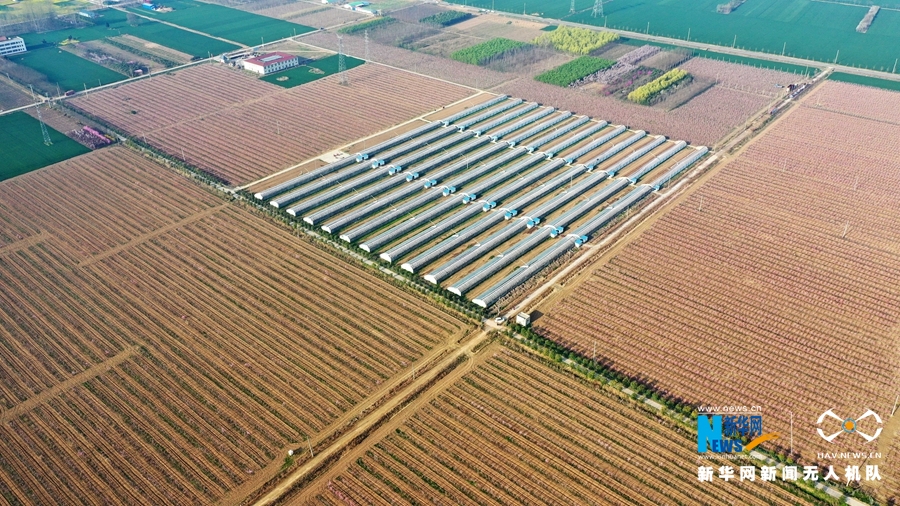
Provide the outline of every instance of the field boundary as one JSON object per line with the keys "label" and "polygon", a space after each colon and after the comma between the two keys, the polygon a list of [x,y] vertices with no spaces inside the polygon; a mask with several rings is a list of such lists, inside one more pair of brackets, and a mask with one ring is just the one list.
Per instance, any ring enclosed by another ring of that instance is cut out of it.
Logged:
{"label": "field boundary", "polygon": [[[586,254],[576,260],[533,290],[531,294],[508,311],[508,318],[529,306],[543,313],[548,307],[557,304],[559,292],[567,293],[573,291],[600,263],[608,261],[631,241],[640,236],[640,232],[653,224],[671,208],[684,200],[765,134],[770,127],[779,123],[797,107],[790,107],[789,110],[781,112],[773,121],[768,121],[759,129],[753,131],[754,119],[748,120],[750,124],[740,133],[732,134],[731,140],[714,153],[702,164],[689,173],[655,200],[644,207]],[[800,106],[813,94],[812,88],[797,100],[788,102],[790,106]],[[564,288],[557,291],[548,291],[561,281]],[[813,82],[813,88],[826,79],[819,79]],[[661,208],[653,212],[656,207]]]}
{"label": "field boundary", "polygon": [[90,380],[116,367],[137,354],[143,345],[133,345],[110,358],[91,367],[54,386],[47,389],[1,413],[0,414],[0,424],[4,424],[21,415],[33,409],[59,394]]}
{"label": "field boundary", "polygon": [[0,257],[8,255],[41,243],[51,237],[46,231],[42,230],[38,233],[14,242],[0,248]]}
{"label": "field boundary", "polygon": [[[406,372],[400,372],[380,385],[378,389],[307,440],[307,448],[312,450],[321,445],[330,445],[341,436],[356,426],[359,421],[365,419],[367,415],[395,397],[397,392],[415,381],[417,375],[427,372],[437,366],[446,355],[450,353],[474,332],[468,328],[464,328],[460,333],[452,335],[443,345],[439,345],[412,364]],[[274,459],[270,464],[258,472],[256,478],[234,489],[219,500],[219,504],[240,504],[257,495],[265,492],[266,486],[279,479],[284,472],[288,471],[278,459]],[[280,455],[291,446],[296,446],[289,443],[278,449]],[[301,445],[294,454],[299,456],[304,449]]]}
{"label": "field boundary", "polygon": [[225,203],[196,213],[188,217],[139,236],[123,244],[95,255],[78,263],[78,267],[84,268],[104,259],[142,243],[148,240],[176,229],[180,227],[205,218],[227,208],[229,204]]}
{"label": "field boundary", "polygon": [[383,427],[384,422],[392,421],[397,413],[415,403],[423,393],[433,394],[436,384],[445,382],[448,375],[460,370],[461,363],[467,359],[471,361],[473,355],[483,350],[478,348],[490,337],[486,331],[482,331],[467,343],[459,348],[439,365],[420,377],[363,420],[354,430],[344,435],[327,448],[292,473],[279,484],[254,503],[261,506],[275,503],[294,490],[299,485],[311,479],[318,479],[321,472],[337,460],[342,458],[347,449],[354,448],[370,437],[373,432]]}

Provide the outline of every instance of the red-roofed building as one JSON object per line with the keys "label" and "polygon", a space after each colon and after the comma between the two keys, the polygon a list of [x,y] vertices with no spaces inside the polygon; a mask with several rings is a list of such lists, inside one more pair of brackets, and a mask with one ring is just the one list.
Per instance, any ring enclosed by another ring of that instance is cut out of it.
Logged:
{"label": "red-roofed building", "polygon": [[243,69],[252,71],[262,75],[266,75],[299,65],[299,57],[281,52],[272,52],[253,58],[248,59],[243,61]]}

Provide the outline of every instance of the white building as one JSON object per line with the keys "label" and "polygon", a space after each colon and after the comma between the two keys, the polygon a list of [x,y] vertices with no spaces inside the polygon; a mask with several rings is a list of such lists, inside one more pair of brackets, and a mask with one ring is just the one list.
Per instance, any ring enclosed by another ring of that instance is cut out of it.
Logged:
{"label": "white building", "polygon": [[7,56],[26,52],[26,47],[23,39],[19,37],[8,38],[4,36],[0,36],[0,56]]}
{"label": "white building", "polygon": [[516,319],[516,324],[526,327],[530,325],[531,321],[531,317],[530,313],[521,312],[517,314]]}
{"label": "white building", "polygon": [[252,71],[262,75],[267,75],[293,67],[299,66],[299,59],[297,56],[279,52],[274,52],[265,54],[255,58],[251,58],[243,61],[243,69]]}

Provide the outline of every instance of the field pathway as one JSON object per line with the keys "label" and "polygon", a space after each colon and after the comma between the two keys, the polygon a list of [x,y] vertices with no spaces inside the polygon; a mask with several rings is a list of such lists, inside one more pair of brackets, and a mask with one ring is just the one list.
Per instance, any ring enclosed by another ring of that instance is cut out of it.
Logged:
{"label": "field pathway", "polygon": [[38,233],[0,247],[0,257],[25,249],[38,244],[50,238],[50,236],[47,232],[42,230]]}
{"label": "field pathway", "polygon": [[91,367],[52,387],[47,389],[1,413],[0,414],[0,424],[4,424],[51,399],[56,396],[80,384],[90,380],[118,366],[139,352],[141,345],[133,345],[110,358]]}
{"label": "field pathway", "polygon": [[[481,331],[432,368],[421,375],[386,402],[360,420],[356,427],[343,435],[326,448],[321,450],[312,458],[291,473],[255,503],[258,506],[276,503],[292,490],[300,482],[326,467],[331,466],[326,473],[315,477],[316,482],[329,479],[329,477],[343,471],[343,464],[348,454],[352,455],[367,448],[365,444],[354,444],[380,435],[385,431],[390,431],[403,417],[396,416],[401,412],[412,414],[418,406],[434,397],[438,392],[450,385],[469,369],[468,367],[456,367],[460,358],[467,357],[470,363],[474,360],[483,360],[491,346],[478,350],[479,346],[486,342],[489,336],[488,331]],[[449,374],[442,378],[438,376],[449,370]],[[313,491],[315,487],[304,487]]]}
{"label": "field pathway", "polygon": [[328,444],[359,419],[365,419],[379,402],[390,401],[390,397],[407,382],[414,381],[418,373],[428,370],[442,363],[441,358],[454,351],[471,333],[470,328],[465,328],[460,332],[449,336],[446,341],[415,361],[405,373],[401,372],[394,375],[385,381],[365,399],[355,405],[306,441],[299,444],[289,444],[278,450],[278,457],[258,472],[254,478],[229,492],[219,500],[217,504],[228,505],[241,504],[245,499],[264,487],[271,480],[277,476],[283,463],[281,459],[289,448],[296,447],[298,451],[311,447],[315,452],[318,446]]}
{"label": "field pathway", "polygon": [[181,220],[169,224],[162,227],[138,236],[123,244],[97,254],[80,262],[78,266],[84,268],[104,259],[151,239],[183,226],[208,217],[228,207],[230,204],[226,203],[221,205],[209,208],[189,216]]}

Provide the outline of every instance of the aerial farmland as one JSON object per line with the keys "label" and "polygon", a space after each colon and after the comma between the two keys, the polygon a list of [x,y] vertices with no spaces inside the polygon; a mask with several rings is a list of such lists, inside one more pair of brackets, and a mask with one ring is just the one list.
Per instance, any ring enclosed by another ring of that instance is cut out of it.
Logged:
{"label": "aerial farmland", "polygon": [[893,46],[896,5],[865,2],[628,0],[561,3],[261,0],[161,0],[105,4],[24,0],[0,7],[0,502],[11,504],[781,504],[890,505],[900,500],[900,294],[898,290],[900,87]]}

